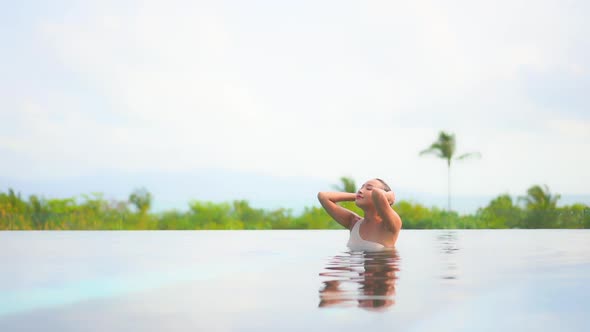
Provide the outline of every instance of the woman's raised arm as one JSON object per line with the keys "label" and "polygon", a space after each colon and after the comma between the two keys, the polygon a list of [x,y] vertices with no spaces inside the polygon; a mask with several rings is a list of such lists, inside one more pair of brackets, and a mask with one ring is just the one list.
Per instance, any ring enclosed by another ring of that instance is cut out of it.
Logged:
{"label": "woman's raised arm", "polygon": [[318,199],[323,207],[332,218],[337,222],[346,228],[350,229],[356,220],[361,218],[355,213],[337,204],[338,202],[351,201],[355,201],[356,193],[338,192],[318,192]]}
{"label": "woman's raised arm", "polygon": [[395,200],[395,196],[392,191],[386,192],[383,190],[378,188],[374,188],[371,195],[374,204],[379,215],[384,221],[388,227],[391,232],[397,233],[401,229],[402,223],[401,219],[391,206]]}

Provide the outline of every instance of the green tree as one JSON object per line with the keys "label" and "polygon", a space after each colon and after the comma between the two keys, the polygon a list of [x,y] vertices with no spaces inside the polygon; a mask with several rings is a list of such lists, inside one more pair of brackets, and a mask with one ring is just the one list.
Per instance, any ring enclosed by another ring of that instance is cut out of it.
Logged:
{"label": "green tree", "polygon": [[248,229],[252,229],[263,228],[262,225],[267,222],[264,213],[263,209],[256,209],[252,208],[246,200],[236,200],[232,202],[231,213],[231,218],[237,221],[238,225],[242,225],[242,228]]}
{"label": "green tree", "polygon": [[327,213],[323,208],[319,207],[306,207],[302,213],[298,217],[294,218],[293,227],[300,229],[340,229],[343,227],[335,222]]}
{"label": "green tree", "polygon": [[137,211],[141,214],[145,214],[150,209],[152,202],[152,194],[144,188],[140,188],[134,190],[129,197],[129,202],[136,207]]}
{"label": "green tree", "polygon": [[466,153],[455,157],[456,149],[456,142],[455,135],[441,131],[439,134],[438,139],[428,148],[420,152],[420,155],[432,154],[439,158],[446,160],[448,169],[448,211],[451,211],[451,165],[453,160],[463,160],[472,157],[481,157],[481,153],[477,152]]}
{"label": "green tree", "polygon": [[232,213],[230,204],[226,202],[221,203],[194,201],[189,202],[189,211],[191,222],[195,225],[195,229],[229,229],[228,225],[233,223]]}
{"label": "green tree", "polygon": [[522,216],[523,212],[519,206],[514,203],[512,198],[507,194],[503,194],[492,200],[486,207],[478,209],[476,215],[478,221],[482,223],[479,227],[488,228],[516,228],[522,226]]}
{"label": "green tree", "polygon": [[334,189],[340,192],[356,193],[357,189],[356,184],[354,180],[350,177],[341,177],[340,180],[340,185],[337,185],[333,186]]}
{"label": "green tree", "polygon": [[29,204],[31,216],[32,223],[34,229],[41,230],[45,229],[46,219],[47,221],[48,212],[45,200],[35,195],[31,195],[29,198]]}
{"label": "green tree", "polygon": [[525,219],[525,225],[529,228],[550,228],[556,226],[557,216],[557,203],[561,196],[558,194],[551,194],[547,185],[540,186],[538,185],[534,185],[527,190],[527,195],[519,197],[525,204],[527,215]]}
{"label": "green tree", "polygon": [[12,188],[9,188],[7,193],[0,193],[0,230],[24,229],[22,223],[21,223],[23,216],[27,209],[27,202],[22,199],[20,193],[16,194]]}
{"label": "green tree", "polygon": [[[152,222],[149,217],[147,213],[151,207],[152,201],[152,194],[144,188],[138,188],[131,193],[129,197],[129,202],[136,207],[138,213],[137,217],[133,218],[130,222],[135,225],[135,229],[149,229],[148,223]],[[153,226],[156,227],[156,225]]]}
{"label": "green tree", "polygon": [[558,221],[557,227],[562,228],[587,228],[587,225],[590,224],[590,210],[588,206],[581,203],[574,203],[576,204],[560,207],[562,208],[557,208],[557,216],[558,214],[557,223]]}
{"label": "green tree", "polygon": [[433,212],[438,212],[421,204],[402,200],[396,203],[396,207],[395,209],[402,219],[404,229],[428,229],[435,228],[435,222]]}

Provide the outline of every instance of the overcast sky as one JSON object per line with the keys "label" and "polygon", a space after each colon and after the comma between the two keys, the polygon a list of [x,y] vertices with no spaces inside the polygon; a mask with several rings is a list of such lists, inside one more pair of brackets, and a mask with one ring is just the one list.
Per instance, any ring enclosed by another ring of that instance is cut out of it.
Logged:
{"label": "overcast sky", "polygon": [[204,169],[221,169],[270,174],[276,176],[301,176],[333,181],[346,174],[360,181],[380,176],[397,188],[439,194],[446,193],[446,163],[433,157],[419,157],[418,152],[428,147],[442,129],[457,134],[458,153],[480,151],[483,159],[458,162],[453,169],[454,193],[468,195],[522,194],[532,184],[547,184],[554,193],[588,194],[590,186],[590,58],[590,1],[532,1],[461,1],[98,1],[18,1],[1,5],[0,20],[0,175],[8,179],[49,180],[102,172],[197,172]]}

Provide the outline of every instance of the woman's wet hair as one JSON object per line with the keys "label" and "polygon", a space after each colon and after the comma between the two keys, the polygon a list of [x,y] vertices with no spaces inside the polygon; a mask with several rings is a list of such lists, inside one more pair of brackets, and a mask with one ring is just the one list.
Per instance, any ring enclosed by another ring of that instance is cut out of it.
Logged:
{"label": "woman's wet hair", "polygon": [[379,178],[377,178],[375,179],[382,183],[384,187],[383,190],[387,192],[391,191],[391,189],[387,183],[383,180]]}

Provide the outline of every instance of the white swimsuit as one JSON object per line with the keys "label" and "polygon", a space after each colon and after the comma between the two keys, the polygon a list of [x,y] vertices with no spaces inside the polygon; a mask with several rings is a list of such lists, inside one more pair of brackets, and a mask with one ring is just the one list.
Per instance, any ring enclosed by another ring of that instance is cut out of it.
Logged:
{"label": "white swimsuit", "polygon": [[360,235],[360,226],[365,219],[360,219],[362,220],[357,221],[353,227],[350,233],[350,237],[347,246],[353,251],[379,251],[385,248],[385,246],[379,243],[371,241],[364,240]]}

